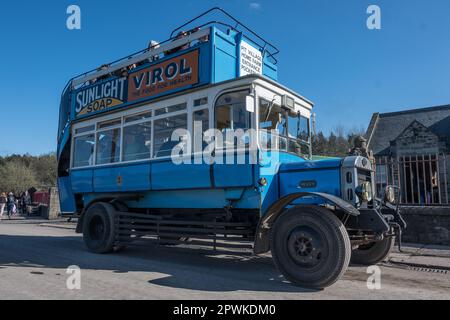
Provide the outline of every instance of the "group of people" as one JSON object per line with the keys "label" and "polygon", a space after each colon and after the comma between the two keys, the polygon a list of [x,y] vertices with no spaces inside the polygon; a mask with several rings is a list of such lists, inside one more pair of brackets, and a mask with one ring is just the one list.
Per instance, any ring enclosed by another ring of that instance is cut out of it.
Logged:
{"label": "group of people", "polygon": [[[113,75],[119,77],[126,77],[131,70],[137,68],[146,64],[154,62],[160,59],[160,55],[156,55],[156,54],[145,60],[132,64],[125,68],[120,69],[111,74],[105,74],[95,79],[91,80],[89,84],[93,84],[99,81],[107,79]],[[174,54],[180,51],[185,50],[190,48],[192,44],[189,42],[183,45],[164,52],[164,56],[169,56]],[[201,30],[198,27],[186,32],[184,31],[179,32],[176,37],[172,38],[172,42],[173,41],[179,40],[188,36]],[[160,48],[159,42],[152,40],[148,44],[147,52],[151,52],[155,50]],[[104,64],[97,69],[97,72],[107,70],[111,66],[107,64]],[[205,36],[197,40],[200,43],[209,42],[209,36]]]}
{"label": "group of people", "polygon": [[20,211],[23,215],[27,213],[27,207],[31,205],[31,197],[28,191],[27,191],[17,198],[12,191],[8,194],[4,193],[4,192],[0,194],[0,221],[1,221],[6,210],[7,215],[9,219],[13,216],[18,214]]}

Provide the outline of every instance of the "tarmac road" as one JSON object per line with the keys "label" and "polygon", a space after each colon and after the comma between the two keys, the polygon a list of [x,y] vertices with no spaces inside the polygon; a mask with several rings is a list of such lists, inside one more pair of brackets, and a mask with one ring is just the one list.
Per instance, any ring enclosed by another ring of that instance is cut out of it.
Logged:
{"label": "tarmac road", "polygon": [[[222,300],[257,299],[418,299],[450,299],[450,273],[438,273],[408,270],[399,266],[382,265],[381,290],[368,290],[367,285],[368,274],[365,267],[351,266],[343,279],[333,286],[323,291],[313,291],[296,287],[285,281],[276,270],[269,257],[257,257],[240,253],[216,253],[210,251],[189,249],[184,247],[141,247],[131,248],[119,253],[108,255],[95,255],[86,251],[81,237],[72,230],[43,226],[34,221],[1,221],[0,226],[0,299],[176,299],[199,300],[218,299]],[[81,290],[68,290],[66,284],[68,277],[66,269],[74,264],[81,268]],[[439,259],[450,268],[450,252],[445,252]],[[421,261],[419,257],[414,257],[415,261]]]}

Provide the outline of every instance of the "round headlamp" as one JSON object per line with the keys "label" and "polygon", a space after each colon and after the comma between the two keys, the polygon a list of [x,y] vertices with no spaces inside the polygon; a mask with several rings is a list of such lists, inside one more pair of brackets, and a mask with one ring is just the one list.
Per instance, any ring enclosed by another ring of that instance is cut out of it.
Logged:
{"label": "round headlamp", "polygon": [[396,195],[394,187],[390,186],[387,186],[385,189],[385,194],[384,199],[386,203],[395,204],[396,199]]}
{"label": "round headlamp", "polygon": [[356,188],[355,192],[359,198],[361,202],[368,202],[372,201],[372,194],[373,196],[372,189],[372,184],[369,182],[365,182]]}

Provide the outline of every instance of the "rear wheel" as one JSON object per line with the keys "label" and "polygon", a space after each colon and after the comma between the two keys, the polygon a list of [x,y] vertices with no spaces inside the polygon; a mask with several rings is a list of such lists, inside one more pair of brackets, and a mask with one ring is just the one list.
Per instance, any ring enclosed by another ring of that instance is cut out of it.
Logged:
{"label": "rear wheel", "polygon": [[351,262],[356,264],[365,265],[374,265],[388,260],[391,253],[395,244],[395,237],[386,237],[382,241],[370,243],[370,244],[359,246],[359,248],[353,251],[352,254]]}
{"label": "rear wheel", "polygon": [[114,221],[115,209],[110,203],[96,203],[88,209],[83,220],[83,238],[86,246],[91,252],[101,254],[113,252],[115,248],[115,230]]}
{"label": "rear wheel", "polygon": [[288,211],[279,218],[275,225],[272,233],[271,248],[274,261],[277,267],[286,279],[297,285],[310,288],[322,289],[332,285],[344,274],[349,265],[351,253],[351,245],[347,231],[341,221],[328,210],[320,207],[296,207]]}

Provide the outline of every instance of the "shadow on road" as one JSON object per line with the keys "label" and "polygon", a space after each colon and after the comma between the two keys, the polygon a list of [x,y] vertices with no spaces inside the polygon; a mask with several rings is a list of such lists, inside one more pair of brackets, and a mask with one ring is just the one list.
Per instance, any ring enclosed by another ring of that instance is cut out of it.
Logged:
{"label": "shadow on road", "polygon": [[274,266],[270,258],[253,256],[248,254],[224,252],[214,253],[213,251],[178,247],[151,246],[147,247],[131,247],[121,252],[107,255],[97,255],[87,252],[81,238],[77,236],[60,237],[62,236],[41,236],[0,235],[0,275],[3,268],[18,267],[64,269],[76,264],[83,270],[111,271],[118,274],[136,272],[148,272],[149,276],[145,283],[164,287],[216,292],[238,291],[297,292],[311,293],[315,291],[294,286],[284,280]]}

